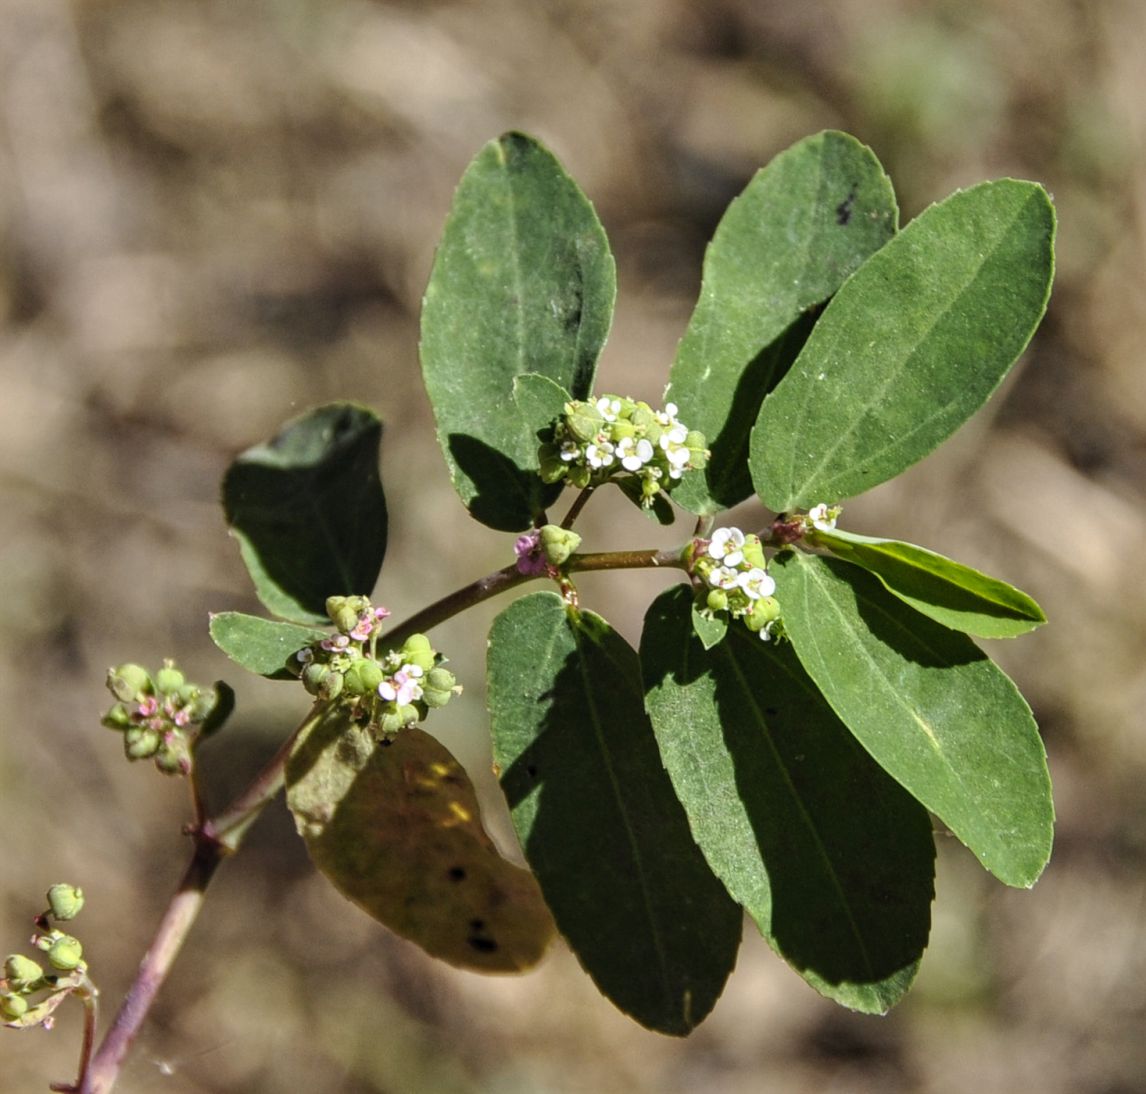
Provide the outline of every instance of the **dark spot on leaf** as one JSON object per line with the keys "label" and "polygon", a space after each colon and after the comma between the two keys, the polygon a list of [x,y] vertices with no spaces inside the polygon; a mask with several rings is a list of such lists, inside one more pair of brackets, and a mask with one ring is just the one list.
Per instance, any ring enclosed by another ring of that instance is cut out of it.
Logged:
{"label": "dark spot on leaf", "polygon": [[847,196],[836,208],[836,218],[838,225],[845,226],[850,222],[853,207],[857,193],[854,183]]}
{"label": "dark spot on leaf", "polygon": [[764,713],[769,716],[774,716],[779,713],[779,709],[776,707],[764,707]]}
{"label": "dark spot on leaf", "polygon": [[526,771],[528,775],[532,778],[536,778],[538,773],[538,768],[532,764],[528,764],[526,767]]}
{"label": "dark spot on leaf", "polygon": [[477,931],[482,931],[485,927],[485,921],[480,918],[474,918],[469,921],[470,930]]}
{"label": "dark spot on leaf", "polygon": [[457,882],[464,880],[467,876],[465,868],[461,866],[454,866],[448,870],[447,875],[450,880]]}
{"label": "dark spot on leaf", "polygon": [[491,953],[496,952],[499,948],[497,942],[489,938],[477,936],[471,936],[466,940],[470,946],[477,951],[483,953]]}

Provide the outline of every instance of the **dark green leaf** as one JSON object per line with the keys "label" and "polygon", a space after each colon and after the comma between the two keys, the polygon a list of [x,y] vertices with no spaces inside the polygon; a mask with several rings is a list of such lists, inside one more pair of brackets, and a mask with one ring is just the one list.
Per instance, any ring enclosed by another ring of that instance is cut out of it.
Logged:
{"label": "dark green leaf", "polygon": [[688,814],[694,837],[733,897],[743,904],[771,945],[820,992],[849,1007],[876,1014],[887,1011],[910,987],[928,938],[934,852],[929,814],[867,755],[826,703],[787,644],[766,643],[736,622],[720,647],[706,651],[691,631],[691,595],[680,586],[659,596],[646,616],[640,651],[649,712],[664,762]]}
{"label": "dark green leaf", "polygon": [[237,612],[224,612],[211,614],[209,628],[210,636],[220,650],[242,667],[258,675],[276,679],[291,679],[297,674],[290,672],[290,664],[297,651],[330,634],[331,630],[269,620]]}
{"label": "dark green leaf", "polygon": [[529,527],[561,490],[543,485],[538,476],[536,426],[513,411],[513,379],[525,373],[541,373],[580,399],[590,394],[596,362],[610,325],[615,291],[615,270],[606,237],[589,202],[551,154],[529,137],[512,132],[487,145],[474,160],[459,185],[438,251],[423,305],[421,352],[423,374],[436,418],[438,435],[456,490],[475,518],[492,527],[513,532]]}
{"label": "dark green leaf", "polygon": [[520,971],[538,962],[553,935],[553,923],[533,876],[500,856],[481,825],[477,798],[468,776],[446,748],[422,730],[412,726],[378,742],[342,710],[335,709],[322,716],[297,739],[286,768],[287,802],[315,864],[340,892],[385,926],[453,965],[477,971],[500,973]]}
{"label": "dark green leaf", "polygon": [[216,700],[210,711],[202,723],[200,729],[200,735],[204,739],[217,733],[229,719],[235,709],[236,699],[234,691],[226,682],[219,680],[214,685]]}
{"label": "dark green leaf", "polygon": [[926,807],[937,814],[992,873],[1011,886],[1033,886],[1049,859],[1053,833],[1053,808],[1045,753],[1029,708],[1011,681],[966,636],[927,619],[890,594],[874,575],[844,561],[785,551],[772,564],[785,629],[802,664],[835,711],[877,762]]}
{"label": "dark green leaf", "polygon": [[564,406],[571,398],[570,394],[559,384],[537,373],[527,373],[514,377],[512,390],[514,403],[529,429],[533,431],[535,438],[564,413]]}
{"label": "dark green leaf", "polygon": [[223,479],[223,508],[262,603],[276,616],[304,623],[326,620],[325,601],[331,595],[369,594],[377,580],[387,545],[387,512],[378,467],[382,423],[367,409],[346,403],[321,407],[287,424],[276,437],[239,455]]}
{"label": "dark green leaf", "polygon": [[741,927],[739,910],[709,869],[690,835],[687,820],[662,765],[642,700],[639,665],[635,652],[598,616],[569,609],[553,593],[537,593],[518,600],[497,617],[490,636],[488,676],[494,752],[515,826],[559,928],[602,992],[624,1011],[649,1028],[679,1036],[690,1032],[712,1008],[734,963]]}
{"label": "dark green leaf", "polygon": [[663,492],[659,492],[653,497],[651,505],[647,506],[642,504],[643,497],[641,481],[637,476],[626,476],[612,480],[629,499],[648,517],[664,527],[675,523],[676,514],[671,503]]}
{"label": "dark green leaf", "polygon": [[816,317],[812,309],[835,293],[846,278],[895,233],[898,212],[891,184],[872,152],[849,135],[829,130],[803,140],[775,158],[729,206],[706,253],[699,301],[677,353],[666,395],[678,405],[683,422],[705,434],[713,455],[704,473],[688,474],[674,495],[685,509],[710,514],[739,502],[753,493],[747,467],[748,437],[764,396],[778,383],[801,348]]}
{"label": "dark green leaf", "polygon": [[1045,622],[1046,618],[1038,604],[1026,594],[1006,583],[911,543],[863,536],[837,529],[830,532],[813,531],[807,537],[810,544],[821,547],[874,573],[889,591],[925,615],[950,628],[983,638],[1004,638],[1026,633]]}
{"label": "dark green leaf", "polygon": [[982,406],[1026,346],[1045,310],[1053,272],[1054,213],[1046,192],[1034,183],[1003,179],[961,191],[924,212],[862,266],[831,301],[787,375],[764,402],[750,442],[750,467],[758,495],[778,513],[853,496],[891,478],[936,448]]}

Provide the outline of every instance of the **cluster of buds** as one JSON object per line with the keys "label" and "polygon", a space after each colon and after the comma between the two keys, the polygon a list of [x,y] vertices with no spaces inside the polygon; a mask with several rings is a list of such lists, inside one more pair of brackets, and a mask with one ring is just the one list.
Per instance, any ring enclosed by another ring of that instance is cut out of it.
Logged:
{"label": "cluster of buds", "polygon": [[690,430],[676,418],[677,407],[669,402],[663,411],[654,411],[647,403],[613,395],[604,395],[594,401],[572,401],[565,404],[564,413],[555,424],[552,439],[544,442],[539,450],[540,475],[547,484],[564,480],[581,489],[598,485],[616,476],[633,475],[639,481],[641,506],[650,507],[660,491],[667,492],[686,470],[704,468],[708,457],[705,438],[699,431]]}
{"label": "cluster of buds", "polygon": [[549,573],[555,577],[560,567],[577,551],[581,543],[581,535],[557,525],[549,524],[522,534],[515,542],[516,568],[522,574],[533,576]]}
{"label": "cluster of buds", "polygon": [[743,533],[739,528],[725,527],[716,530],[710,539],[695,539],[689,547],[689,570],[698,581],[697,592],[699,610],[709,615],[725,612],[732,618],[740,619],[765,642],[774,638],[779,623],[780,605],[772,595],[775,590],[775,581],[767,572],[763,549],[759,536]]}
{"label": "cluster of buds", "polygon": [[377,734],[390,734],[426,718],[430,709],[442,707],[461,689],[452,673],[442,665],[443,659],[424,634],[412,634],[399,648],[387,648],[380,642],[382,621],[390,614],[386,608],[373,606],[365,596],[338,596],[327,598],[326,609],[338,632],[296,652],[294,665],[307,691],[319,699],[336,703],[349,709],[354,719],[367,725]]}
{"label": "cluster of buds", "polygon": [[154,675],[138,664],[128,663],[107,670],[107,686],[117,700],[102,719],[102,724],[123,734],[125,754],[131,761],[152,758],[158,769],[171,775],[187,775],[191,771],[193,746],[200,735],[212,728],[213,717],[225,706],[219,689],[188,683],[183,673],[169,658]]}
{"label": "cluster of buds", "polygon": [[56,884],[47,893],[49,908],[36,917],[37,932],[32,936],[32,945],[42,954],[48,970],[36,960],[21,954],[9,954],[5,960],[0,985],[0,1021],[12,1028],[29,1028],[38,1024],[50,1029],[53,1012],[67,994],[88,984],[82,946],[76,938],[50,925],[50,919],[65,922],[74,918],[84,905],[81,889],[65,884]]}

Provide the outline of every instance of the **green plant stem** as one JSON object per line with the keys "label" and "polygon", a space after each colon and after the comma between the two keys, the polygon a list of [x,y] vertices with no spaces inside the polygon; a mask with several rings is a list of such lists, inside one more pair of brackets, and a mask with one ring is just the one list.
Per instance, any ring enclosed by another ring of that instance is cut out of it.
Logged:
{"label": "green plant stem", "polygon": [[[207,886],[224,858],[237,851],[247,830],[263,809],[282,789],[285,779],[285,767],[295,740],[323,713],[326,704],[317,702],[301,725],[286,740],[251,783],[226,809],[193,828],[194,851],[132,984],[109,1031],[74,1089],[77,1094],[105,1094],[112,1089],[123,1061],[202,907]],[[468,584],[415,614],[385,635],[391,643],[400,643],[411,634],[424,631],[500,593],[531,580],[549,575],[521,574],[513,564]],[[663,551],[647,550],[575,554],[564,568],[580,572],[603,570],[665,567],[685,568],[680,549]]]}
{"label": "green plant stem", "polygon": [[66,1094],[73,1094],[84,1089],[91,1065],[98,1019],[98,989],[85,975],[82,984],[73,992],[80,1000],[84,1009],[83,1029],[78,1076],[75,1084],[50,1084],[48,1089]]}

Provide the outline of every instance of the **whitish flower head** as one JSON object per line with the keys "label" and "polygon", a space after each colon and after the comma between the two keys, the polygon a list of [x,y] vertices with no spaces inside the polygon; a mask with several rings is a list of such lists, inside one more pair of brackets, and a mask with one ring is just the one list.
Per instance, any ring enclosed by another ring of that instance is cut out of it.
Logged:
{"label": "whitish flower head", "polygon": [[820,503],[808,511],[807,518],[817,530],[829,532],[835,528],[838,510],[834,514],[826,503]]}
{"label": "whitish flower head", "polygon": [[715,531],[706,551],[710,557],[723,562],[725,566],[734,567],[740,564],[743,558],[743,548],[745,541],[744,533],[740,529],[733,527],[722,527]]}
{"label": "whitish flower head", "polygon": [[619,399],[602,396],[595,403],[597,409],[607,422],[615,422],[617,419],[622,407]]}
{"label": "whitish flower head", "polygon": [[635,439],[626,435],[617,445],[615,452],[625,470],[632,472],[639,471],[654,458],[655,451],[651,443],[645,438]]}
{"label": "whitish flower head", "polygon": [[723,565],[712,568],[708,576],[708,583],[714,587],[725,590],[730,590],[738,587],[738,574],[736,570],[728,566]]}
{"label": "whitish flower head", "polygon": [[775,590],[775,581],[765,570],[758,568],[753,568],[747,571],[738,573],[737,578],[737,584],[751,600],[759,599],[773,594]]}
{"label": "whitish flower head", "polygon": [[589,466],[594,469],[604,468],[614,463],[614,446],[610,441],[602,440],[591,444],[586,448],[585,457]]}

